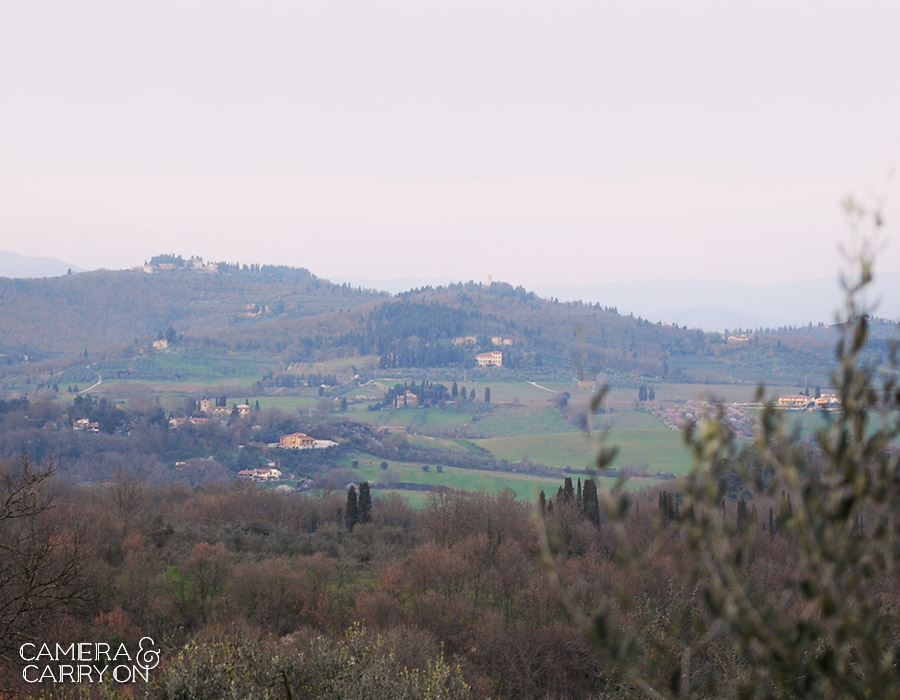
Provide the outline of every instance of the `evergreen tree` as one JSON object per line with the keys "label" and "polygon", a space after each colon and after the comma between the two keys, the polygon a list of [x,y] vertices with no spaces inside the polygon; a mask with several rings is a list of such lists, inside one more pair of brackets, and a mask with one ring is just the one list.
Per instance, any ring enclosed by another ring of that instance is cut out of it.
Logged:
{"label": "evergreen tree", "polygon": [[655,400],[655,393],[654,389],[651,387],[649,388],[648,389],[648,400],[651,401]]}
{"label": "evergreen tree", "polygon": [[593,479],[589,478],[585,480],[583,487],[582,495],[584,514],[587,519],[598,527],[600,523],[600,517],[599,500],[596,485]]}
{"label": "evergreen tree", "polygon": [[646,401],[647,399],[647,390],[646,386],[642,385],[639,389],[639,401]]}
{"label": "evergreen tree", "polygon": [[364,481],[359,485],[358,504],[358,522],[365,523],[371,522],[371,508],[372,504],[369,481]]}
{"label": "evergreen tree", "polygon": [[352,530],[358,521],[359,512],[357,492],[355,486],[351,484],[347,496],[347,501],[345,513],[345,523],[348,530]]}
{"label": "evergreen tree", "polygon": [[571,502],[574,498],[574,488],[573,483],[571,477],[565,477],[563,489],[563,500],[566,502]]}
{"label": "evergreen tree", "polygon": [[491,401],[491,395],[490,388],[486,387],[484,391],[484,402],[486,403],[490,403]]}
{"label": "evergreen tree", "polygon": [[459,389],[456,381],[455,380],[452,384],[451,393],[451,398],[455,400],[459,397]]}
{"label": "evergreen tree", "polygon": [[546,513],[547,509],[547,501],[546,496],[544,490],[541,490],[539,496],[539,506],[542,517]]}
{"label": "evergreen tree", "polygon": [[740,531],[745,527],[748,521],[748,512],[746,500],[741,496],[738,502],[736,520],[737,529]]}

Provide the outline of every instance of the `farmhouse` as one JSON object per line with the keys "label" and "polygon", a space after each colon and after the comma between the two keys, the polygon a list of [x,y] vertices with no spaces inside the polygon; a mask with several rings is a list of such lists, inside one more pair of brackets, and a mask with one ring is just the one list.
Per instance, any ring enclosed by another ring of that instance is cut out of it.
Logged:
{"label": "farmhouse", "polygon": [[786,395],[778,398],[776,405],[780,408],[806,408],[812,401],[809,397],[801,394],[797,394],[795,395]]}
{"label": "farmhouse", "polygon": [[479,367],[491,367],[489,366],[501,367],[503,354],[502,351],[491,351],[476,355],[476,362]]}
{"label": "farmhouse", "polygon": [[418,404],[418,396],[410,390],[406,390],[404,394],[396,396],[394,399],[394,408],[411,407],[416,407]]}
{"label": "farmhouse", "polygon": [[279,447],[287,449],[313,449],[317,440],[303,433],[298,432],[296,433],[288,434],[281,437],[279,441]]}
{"label": "farmhouse", "polygon": [[282,473],[279,469],[273,468],[257,468],[255,469],[246,469],[238,472],[238,478],[255,481],[269,481],[281,479]]}
{"label": "farmhouse", "polygon": [[100,432],[100,426],[99,422],[93,422],[86,418],[84,418],[73,421],[73,431],[83,431],[96,433]]}
{"label": "farmhouse", "polygon": [[817,409],[835,409],[840,407],[841,401],[839,397],[833,394],[823,394],[814,400],[814,404]]}

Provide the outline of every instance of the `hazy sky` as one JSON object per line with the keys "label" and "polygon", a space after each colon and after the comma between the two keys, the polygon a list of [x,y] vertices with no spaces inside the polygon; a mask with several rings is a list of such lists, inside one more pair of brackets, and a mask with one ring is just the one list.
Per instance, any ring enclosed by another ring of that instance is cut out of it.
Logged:
{"label": "hazy sky", "polygon": [[[868,199],[884,191],[886,175],[900,159],[900,2],[839,2],[688,2],[447,1],[343,2],[191,0],[43,2],[5,2],[0,23],[0,249],[56,257],[85,268],[134,266],[160,252],[201,255],[207,259],[301,265],[322,276],[365,279],[438,276],[482,280],[488,275],[517,284],[695,278],[767,283],[831,276],[839,268],[838,245],[848,231],[838,203],[850,192]],[[895,178],[888,187],[887,236],[897,237],[900,189]],[[881,269],[900,271],[900,241],[882,253]]]}

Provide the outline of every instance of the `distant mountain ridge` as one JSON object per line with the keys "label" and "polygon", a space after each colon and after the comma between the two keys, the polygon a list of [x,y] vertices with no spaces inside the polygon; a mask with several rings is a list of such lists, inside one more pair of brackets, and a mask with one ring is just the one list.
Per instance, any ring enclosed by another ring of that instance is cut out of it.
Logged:
{"label": "distant mountain ridge", "polygon": [[[844,294],[837,278],[793,281],[771,286],[763,286],[723,281],[682,280],[674,281],[617,282],[587,286],[541,286],[534,288],[537,293],[565,300],[601,301],[606,305],[617,307],[620,313],[629,313],[651,320],[720,332],[738,329],[774,328],[834,322],[836,311],[842,308]],[[892,320],[900,319],[900,273],[879,273],[875,277],[869,297],[875,304],[875,315]]]}
{"label": "distant mountain ridge", "polygon": [[17,278],[21,279],[30,278],[56,277],[72,273],[83,272],[82,268],[54,258],[46,257],[28,257],[9,251],[0,251],[0,277]]}
{"label": "distant mountain ridge", "polygon": [[[843,293],[837,278],[820,278],[766,286],[724,281],[690,280],[655,280],[601,283],[592,285],[547,284],[533,286],[532,291],[544,298],[575,302],[594,303],[616,308],[620,313],[658,322],[700,329],[707,332],[722,332],[740,329],[776,328],[833,322],[836,311],[842,307]],[[876,272],[871,298],[875,303],[875,315],[892,320],[900,320],[900,273],[881,273]],[[408,289],[443,286],[450,282],[449,278],[404,278],[383,280],[345,280],[352,285],[398,293]]]}

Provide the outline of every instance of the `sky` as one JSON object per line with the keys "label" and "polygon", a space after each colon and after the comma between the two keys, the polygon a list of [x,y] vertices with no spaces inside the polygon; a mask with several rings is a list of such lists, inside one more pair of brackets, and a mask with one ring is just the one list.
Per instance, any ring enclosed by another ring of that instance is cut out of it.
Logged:
{"label": "sky", "polygon": [[52,256],[86,269],[133,267],[159,253],[198,254],[208,260],[299,265],[330,279],[436,278],[498,280],[528,286],[662,279],[703,279],[765,284],[833,276],[843,266],[839,247],[852,239],[840,203],[850,194],[871,207],[882,203],[886,223],[878,269],[900,272],[898,183],[891,172],[900,165],[899,2],[891,1],[674,2],[398,0],[392,2],[187,0],[44,2],[6,3],[0,13],[0,247],[27,256]]}

